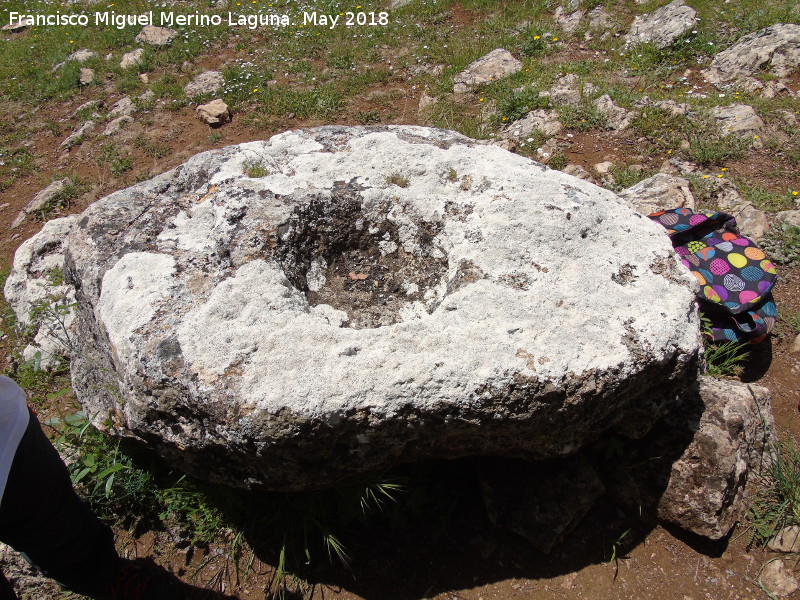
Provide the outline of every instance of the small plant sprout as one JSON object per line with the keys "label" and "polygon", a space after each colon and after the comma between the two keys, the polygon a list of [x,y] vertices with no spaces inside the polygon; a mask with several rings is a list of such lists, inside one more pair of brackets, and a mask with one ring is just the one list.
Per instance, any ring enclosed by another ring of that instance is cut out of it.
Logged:
{"label": "small plant sprout", "polygon": [[261,160],[254,159],[243,162],[243,172],[247,177],[256,178],[264,177],[270,175],[270,172],[266,165]]}
{"label": "small plant sprout", "polygon": [[386,183],[391,185],[395,185],[402,188],[406,188],[409,186],[410,182],[408,178],[402,174],[398,172],[394,172],[386,177]]}

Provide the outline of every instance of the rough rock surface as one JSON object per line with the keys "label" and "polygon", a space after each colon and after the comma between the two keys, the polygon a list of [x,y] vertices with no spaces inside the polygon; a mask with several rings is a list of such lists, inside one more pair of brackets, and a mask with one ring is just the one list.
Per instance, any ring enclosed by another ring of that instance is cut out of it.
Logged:
{"label": "rough rock surface", "polygon": [[115,134],[122,130],[128,123],[133,122],[133,117],[126,115],[122,115],[110,121],[105,128],[103,132],[103,136],[110,136]]}
{"label": "rough rock surface", "polygon": [[749,201],[744,199],[733,184],[727,183],[722,185],[720,190],[716,195],[716,202],[719,209],[728,213],[736,218],[737,225],[742,234],[756,241],[760,240],[770,228],[768,217],[765,212],[758,209]]}
{"label": "rough rock surface", "polygon": [[79,75],[79,81],[80,85],[88,85],[95,81],[95,70],[88,68],[81,68]]}
{"label": "rough rock surface", "polygon": [[617,131],[623,131],[629,127],[635,114],[616,104],[607,93],[593,100],[593,104],[601,114],[603,114],[606,118],[608,126]]}
{"label": "rough rock surface", "polygon": [[591,83],[585,83],[582,89],[579,87],[580,83],[578,76],[572,73],[558,79],[550,89],[540,92],[541,96],[549,97],[551,103],[558,105],[568,105],[575,106],[580,105],[583,95],[591,95],[597,88]]}
{"label": "rough rock surface", "polygon": [[708,69],[702,71],[703,76],[711,83],[718,84],[742,79],[750,81],[760,71],[766,69],[771,73],[779,77],[787,76],[800,65],[800,24],[776,24],[746,35],[731,47],[717,54]]}
{"label": "rough rock surface", "polygon": [[221,72],[217,71],[205,71],[197,76],[188,84],[184,88],[184,93],[190,98],[197,95],[206,94],[213,94],[221,90],[224,84],[224,78]]}
{"label": "rough rock surface", "polygon": [[739,104],[734,104],[727,106],[719,106],[714,108],[712,113],[718,125],[720,132],[724,135],[732,135],[752,137],[761,134],[765,126],[764,122],[758,115],[752,106]]}
{"label": "rough rock surface", "polygon": [[54,181],[46,187],[38,192],[34,197],[18,214],[10,226],[12,230],[20,226],[28,215],[44,208],[46,204],[65,189],[68,179],[64,178],[59,180]]}
{"label": "rough rock surface", "polygon": [[647,215],[664,209],[684,207],[695,209],[695,200],[690,188],[690,183],[687,179],[663,173],[659,173],[621,191],[619,195],[629,201],[640,214]]}
{"label": "rough rock surface", "polygon": [[196,113],[200,119],[207,124],[213,126],[219,126],[228,122],[231,120],[231,113],[227,104],[222,99],[216,99],[208,103],[200,105],[196,107]]}
{"label": "rough rock surface", "polygon": [[626,448],[624,456],[615,464],[606,467],[602,479],[619,504],[633,511],[641,511],[678,526],[695,534],[714,540],[724,538],[742,515],[743,504],[742,500],[748,478],[765,464],[763,455],[773,424],[769,390],[761,386],[703,376],[699,378],[699,389],[686,395],[682,404],[661,422],[645,437]]}
{"label": "rough rock surface", "polygon": [[144,49],[139,48],[124,54],[121,59],[120,63],[120,67],[123,69],[138,67],[143,61]]}
{"label": "rough rock surface", "polygon": [[[75,287],[77,308],[72,369],[75,392],[97,425],[147,440],[172,462],[198,476],[238,486],[289,489],[322,486],[356,474],[424,458],[487,454],[542,459],[573,453],[606,430],[641,437],[677,400],[696,365],[699,327],[694,306],[694,279],[678,262],[660,226],[636,214],[615,194],[500,149],[443,130],[390,126],[294,130],[269,139],[199,154],[178,168],[96,202],[76,218],[63,250],[66,280]],[[244,174],[255,163],[265,175],[252,178]]]}
{"label": "rough rock surface", "polygon": [[658,504],[658,517],[697,534],[716,540],[721,539],[727,535],[741,516],[742,498],[749,473],[763,464],[762,456],[772,424],[769,390],[761,386],[705,377],[700,378],[700,395],[703,401],[704,409],[692,441],[672,467],[668,485]]}
{"label": "rough rock surface", "polygon": [[116,118],[122,116],[131,116],[136,110],[136,106],[130,98],[126,96],[117,101],[111,108],[108,114],[108,118]]}
{"label": "rough rock surface", "polygon": [[26,29],[28,26],[29,21],[19,20],[17,21],[11,22],[4,25],[0,29],[0,30],[4,31],[17,32]]}
{"label": "rough rock surface", "polygon": [[766,589],[777,597],[783,597],[790,596],[800,588],[800,584],[793,574],[791,568],[787,567],[786,563],[781,559],[769,561],[763,568],[760,578],[761,582]]}
{"label": "rough rock surface", "polygon": [[75,130],[66,138],[62,142],[58,148],[62,150],[67,150],[79,144],[85,136],[92,132],[95,126],[95,122],[93,120],[89,120]]}
{"label": "rough rock surface", "polygon": [[631,45],[643,43],[651,43],[659,48],[666,48],[694,26],[697,12],[681,0],[675,0],[669,4],[650,13],[636,17],[626,37],[626,44]]}
{"label": "rough rock surface", "polygon": [[796,526],[787,526],[780,530],[776,536],[769,542],[768,549],[776,552],[791,553],[800,553],[800,527]]}
{"label": "rough rock surface", "polygon": [[566,33],[573,33],[579,25],[585,13],[583,10],[577,10],[570,13],[566,13],[563,7],[560,6],[556,8],[554,15],[554,19],[561,29]]}
{"label": "rough rock surface", "polygon": [[98,56],[98,54],[94,52],[87,49],[80,49],[67,56],[66,60],[68,61],[72,60],[81,63],[85,62],[89,60]]}
{"label": "rough rock surface", "polygon": [[135,38],[135,42],[157,46],[167,46],[171,44],[173,40],[179,33],[173,29],[157,26],[145,25]]}
{"label": "rough rock surface", "polygon": [[24,242],[16,252],[13,267],[5,285],[4,294],[8,301],[14,308],[18,320],[24,328],[33,325],[32,309],[47,305],[52,307],[63,306],[61,310],[38,311],[38,330],[33,343],[24,349],[23,356],[27,361],[34,358],[38,352],[41,357],[41,367],[46,368],[54,364],[59,355],[69,356],[71,344],[70,335],[73,331],[74,313],[68,308],[74,301],[75,293],[73,288],[61,282],[63,272],[64,258],[62,244],[77,221],[75,216],[48,221],[37,235]]}
{"label": "rough rock surface", "polygon": [[522,63],[514,57],[511,53],[504,49],[498,48],[469,64],[465,70],[454,77],[454,93],[465,93],[478,86],[507,77],[522,69]]}
{"label": "rough rock surface", "polygon": [[564,128],[558,119],[558,112],[542,109],[538,109],[528,113],[525,117],[514,122],[506,127],[503,131],[501,137],[506,138],[526,138],[536,131],[540,131],[549,137],[556,135]]}

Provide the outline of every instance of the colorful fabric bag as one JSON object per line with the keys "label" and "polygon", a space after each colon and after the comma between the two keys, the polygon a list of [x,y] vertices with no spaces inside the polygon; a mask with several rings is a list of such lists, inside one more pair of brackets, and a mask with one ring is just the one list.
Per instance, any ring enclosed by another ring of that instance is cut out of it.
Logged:
{"label": "colorful fabric bag", "polygon": [[695,212],[685,207],[652,213],[649,217],[665,227],[682,262],[697,279],[701,287],[698,297],[702,314],[711,322],[713,340],[718,341],[734,341],[755,343],[762,340],[774,327],[777,317],[777,310],[771,291],[777,277],[776,269],[763,252],[752,240],[740,235],[734,216],[721,212]]}

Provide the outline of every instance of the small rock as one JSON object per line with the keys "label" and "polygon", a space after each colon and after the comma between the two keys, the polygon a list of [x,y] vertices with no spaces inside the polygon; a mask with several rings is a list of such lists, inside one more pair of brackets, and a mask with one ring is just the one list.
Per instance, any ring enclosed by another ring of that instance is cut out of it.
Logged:
{"label": "small rock", "polygon": [[454,93],[466,93],[480,85],[504,78],[517,72],[522,69],[522,63],[514,57],[511,53],[504,49],[498,48],[469,64],[464,71],[454,77]]}
{"label": "small rock", "polygon": [[501,134],[502,138],[526,138],[538,130],[549,137],[555,136],[563,129],[563,125],[558,119],[558,113],[555,111],[551,111],[543,109],[538,109],[528,113],[525,117],[512,123],[505,128]]}
{"label": "small rock", "polygon": [[577,75],[573,73],[559,78],[550,89],[540,92],[540,96],[549,97],[551,103],[558,105],[563,105],[578,106],[581,102],[583,95],[590,95],[596,91],[596,86],[591,83],[584,84],[583,89],[579,88],[579,79]]}
{"label": "small rock", "polygon": [[154,99],[155,98],[155,94],[152,90],[148,89],[142,94],[137,98],[140,102],[145,103],[150,101]]}
{"label": "small rock", "polygon": [[779,223],[782,222],[787,222],[791,225],[795,226],[800,227],[800,210],[790,210],[788,211],[782,211],[776,214],[776,219]]}
{"label": "small rock", "polygon": [[54,181],[45,188],[38,192],[34,197],[19,213],[12,223],[10,229],[16,229],[25,219],[28,215],[43,208],[50,200],[63,191],[69,179],[63,179]]}
{"label": "small rock", "polygon": [[146,85],[149,84],[149,76],[145,73],[143,73],[139,75],[139,77],[140,81]]}
{"label": "small rock", "polygon": [[602,5],[596,7],[589,12],[589,27],[592,29],[607,29],[613,26],[613,22],[609,14]]}
{"label": "small rock", "polygon": [[104,130],[103,133],[104,136],[110,136],[118,132],[127,124],[133,121],[133,117],[126,115],[122,115],[110,121]]}
{"label": "small rock", "polygon": [[81,49],[69,55],[66,60],[68,61],[72,60],[81,63],[85,62],[89,60],[98,56],[96,53],[87,49]]}
{"label": "small rock", "polygon": [[134,50],[123,55],[120,62],[120,68],[125,69],[136,67],[142,64],[143,60],[144,50],[145,49],[139,48]]}
{"label": "small rock", "polygon": [[437,100],[436,98],[429,95],[425,92],[422,92],[419,100],[418,107],[418,112],[424,112],[435,104],[436,104]]}
{"label": "small rock", "polygon": [[79,106],[70,116],[70,118],[74,118],[81,112],[85,110],[94,110],[99,108],[103,106],[103,101],[99,100],[91,100]]}
{"label": "small rock", "polygon": [[573,33],[579,25],[585,13],[583,10],[577,10],[568,14],[566,14],[563,7],[558,6],[554,13],[554,18],[561,29],[566,33]]}
{"label": "small rock", "polygon": [[568,174],[581,179],[592,182],[595,180],[590,173],[585,169],[581,166],[577,164],[568,164],[563,171]]}
{"label": "small rock", "polygon": [[687,179],[664,173],[659,173],[621,191],[618,195],[630,202],[639,213],[646,215],[666,209],[687,207],[685,208],[695,209],[695,200],[690,188],[690,183]]}
{"label": "small rock", "polygon": [[773,594],[779,597],[784,597],[792,594],[800,588],[797,579],[794,578],[790,570],[782,560],[772,560],[765,565],[761,573],[760,579],[763,585]]}
{"label": "small rock", "polygon": [[197,76],[188,84],[184,88],[184,93],[190,98],[198,95],[213,94],[221,90],[224,83],[224,76],[218,71],[205,71]]}
{"label": "small rock", "polygon": [[211,126],[219,126],[231,120],[231,113],[226,103],[220,99],[216,99],[206,104],[200,105],[196,108],[196,113],[201,120]]}
{"label": "small rock", "polygon": [[752,106],[739,104],[714,107],[713,115],[718,125],[720,132],[724,135],[753,136],[760,135],[765,125]]}
{"label": "small rock", "polygon": [[[768,543],[768,549],[776,552],[791,553],[800,553],[800,527],[796,526],[786,526]],[[795,344],[800,340],[800,335],[798,335]],[[797,349],[800,350],[800,344]]]}
{"label": "small rock", "polygon": [[798,334],[792,344],[789,350],[790,353],[795,354],[800,354],[800,334]]}
{"label": "small rock", "polygon": [[604,162],[596,163],[593,167],[598,174],[603,175],[608,174],[610,170],[613,166],[613,162],[609,161],[602,161]]}
{"label": "small rock", "polygon": [[28,22],[22,20],[18,20],[20,21],[12,22],[7,24],[2,27],[2,31],[16,32],[21,31],[28,27]]}
{"label": "small rock", "polygon": [[395,9],[400,8],[406,6],[412,2],[414,0],[391,0],[390,7],[390,8]]}
{"label": "small rock", "polygon": [[79,81],[80,85],[88,85],[95,81],[95,70],[88,68],[81,68],[80,70]]}
{"label": "small rock", "polygon": [[135,42],[157,46],[168,46],[178,34],[178,32],[172,29],[149,25],[143,26],[143,28],[135,38]]}
{"label": "small rock", "polygon": [[752,85],[764,86],[752,77],[763,69],[779,77],[785,77],[800,65],[800,25],[779,23],[746,35],[730,47],[715,56],[709,68],[702,71],[703,76],[710,82],[716,85],[735,80],[746,80]]}
{"label": "small rock", "polygon": [[89,120],[71,134],[60,144],[59,149],[69,149],[79,144],[86,135],[94,129],[95,123],[93,120]]}
{"label": "small rock", "polygon": [[593,104],[601,114],[603,114],[606,118],[608,126],[617,131],[623,131],[629,127],[635,114],[626,110],[615,103],[607,93],[594,100]]}
{"label": "small rock", "polygon": [[132,100],[126,96],[121,99],[114,104],[108,114],[109,118],[115,118],[121,116],[128,116],[132,114],[137,110]]}
{"label": "small rock", "polygon": [[679,37],[691,29],[695,24],[697,12],[680,0],[675,0],[671,3],[653,12],[636,17],[626,38],[626,45],[633,45],[643,43],[651,43],[659,48],[666,48],[676,41]]}

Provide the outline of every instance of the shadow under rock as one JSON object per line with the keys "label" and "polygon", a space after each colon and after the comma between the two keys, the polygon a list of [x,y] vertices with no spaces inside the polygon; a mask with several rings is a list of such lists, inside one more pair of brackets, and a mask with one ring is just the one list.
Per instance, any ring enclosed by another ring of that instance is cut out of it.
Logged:
{"label": "shadow under rock", "polygon": [[765,340],[748,348],[749,354],[742,364],[743,368],[740,380],[745,383],[752,383],[756,382],[766,374],[771,365],[773,356],[772,341],[772,337],[768,336]]}

